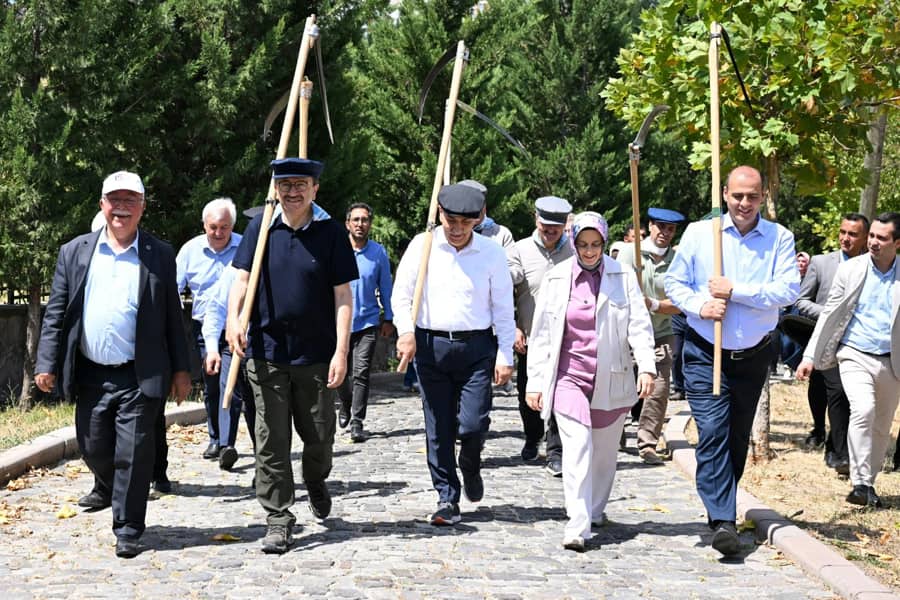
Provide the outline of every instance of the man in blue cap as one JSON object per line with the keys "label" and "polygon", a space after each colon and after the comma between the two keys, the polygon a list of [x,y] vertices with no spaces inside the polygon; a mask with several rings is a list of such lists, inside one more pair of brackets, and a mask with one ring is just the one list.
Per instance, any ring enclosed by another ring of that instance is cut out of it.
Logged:
{"label": "man in blue cap", "polygon": [[[684,222],[684,216],[675,210],[653,207],[648,210],[649,235],[641,241],[641,281],[647,307],[650,312],[654,334],[657,373],[653,393],[643,400],[639,413],[637,436],[637,445],[641,459],[647,464],[656,465],[663,463],[656,450],[665,417],[669,394],[669,382],[673,361],[672,349],[674,340],[671,316],[682,312],[666,297],[664,276],[676,254],[672,242],[678,225]],[[629,244],[620,251],[617,260],[624,265],[635,267],[634,244]]]}
{"label": "man in blue cap", "polygon": [[257,409],[256,495],[267,514],[267,533],[261,544],[265,553],[285,553],[291,545],[295,518],[290,509],[295,500],[291,455],[292,422],[303,443],[302,474],[307,490],[310,510],[317,519],[326,519],[333,505],[326,483],[332,464],[335,424],[335,391],[345,378],[352,311],[351,281],[358,278],[357,264],[345,230],[340,223],[313,210],[322,163],[309,159],[291,158],[272,161],[276,195],[283,211],[273,219],[269,230],[256,295],[246,336],[238,320],[245,296],[262,220],[259,216],[249,224],[233,261],[236,272],[229,299],[226,338],[233,353],[247,357],[247,375]]}
{"label": "man in blue cap", "polygon": [[[526,403],[527,365],[527,349],[537,295],[546,272],[553,266],[572,256],[573,250],[564,229],[573,208],[567,200],[553,196],[544,196],[535,201],[535,229],[531,236],[517,242],[507,250],[508,262],[515,290],[516,330],[514,349],[517,355],[517,386],[520,414],[525,435],[525,443],[521,451],[521,458],[527,462],[538,459],[538,446],[544,435],[544,424],[539,411],[532,410]],[[562,446],[555,418],[552,414],[547,424],[546,441],[547,470],[555,477],[562,477]]]}
{"label": "man in blue cap", "polygon": [[513,361],[514,326],[512,284],[503,247],[473,232],[484,212],[485,193],[472,187],[457,184],[442,187],[438,198],[442,227],[435,228],[424,284],[421,307],[414,322],[412,318],[413,296],[426,234],[415,236],[398,265],[392,299],[395,325],[399,334],[397,349],[399,358],[414,359],[420,382],[425,420],[428,464],[433,484],[439,495],[438,508],[430,518],[433,525],[453,525],[461,520],[459,505],[461,489],[456,467],[455,440],[460,439],[459,463],[465,495],[470,502],[479,502],[485,493],[481,473],[481,444],[490,424],[491,384],[503,385],[511,378]]}

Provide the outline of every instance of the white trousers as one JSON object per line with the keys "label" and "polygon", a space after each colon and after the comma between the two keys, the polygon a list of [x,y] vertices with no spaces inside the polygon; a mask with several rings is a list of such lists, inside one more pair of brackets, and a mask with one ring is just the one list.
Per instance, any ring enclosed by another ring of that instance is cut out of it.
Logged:
{"label": "white trousers", "polygon": [[853,485],[873,486],[876,475],[881,469],[890,441],[892,420],[900,398],[900,381],[893,374],[890,357],[879,357],[864,353],[848,346],[841,346],[836,354],[842,383],[849,402],[850,414],[847,436],[850,466],[850,480]]}
{"label": "white trousers", "polygon": [[627,413],[623,413],[608,428],[594,429],[564,415],[555,413],[563,448],[562,457],[563,483],[566,509],[569,520],[564,529],[564,540],[580,537],[586,540],[591,537],[591,522],[600,522],[611,492],[616,470],[616,461],[620,437]]}

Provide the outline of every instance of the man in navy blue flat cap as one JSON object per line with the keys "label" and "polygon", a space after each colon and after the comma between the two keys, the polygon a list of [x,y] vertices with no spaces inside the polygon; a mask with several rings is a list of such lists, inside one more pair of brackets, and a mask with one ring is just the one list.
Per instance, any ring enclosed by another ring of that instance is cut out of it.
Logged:
{"label": "man in navy blue flat cap", "polygon": [[249,224],[233,261],[237,274],[229,296],[226,338],[232,351],[247,358],[247,375],[257,409],[256,494],[267,514],[267,533],[261,544],[264,553],[284,553],[290,548],[295,517],[290,510],[295,498],[291,455],[291,423],[303,441],[302,476],[307,489],[310,510],[317,519],[325,519],[333,506],[326,482],[332,466],[336,391],[345,377],[352,311],[351,281],[359,278],[356,262],[344,226],[314,207],[322,163],[309,159],[290,158],[272,161],[276,193],[282,209],[270,225],[260,277],[246,335],[239,325],[239,316],[247,289],[253,257],[261,227],[261,215]]}
{"label": "man in navy blue flat cap", "polygon": [[[438,197],[442,227],[436,227],[424,284],[421,307],[414,322],[412,318],[412,305],[418,270],[424,246],[425,234],[417,235],[409,245],[398,266],[392,298],[395,325],[399,334],[397,349],[399,358],[415,359],[422,395],[427,445],[427,459],[433,485],[439,496],[437,509],[430,518],[433,526],[453,525],[461,521],[459,502],[462,491],[470,502],[480,502],[485,491],[480,471],[482,440],[490,424],[491,384],[504,385],[512,374],[515,327],[513,315],[513,290],[504,250],[499,244],[472,232],[484,214],[485,195],[478,189],[460,184],[443,186]],[[454,454],[456,437],[460,440],[458,465],[463,479],[461,487]]]}
{"label": "man in navy blue flat cap", "polygon": [[[674,337],[672,323],[672,315],[682,312],[666,297],[664,283],[665,274],[675,255],[672,243],[678,225],[685,221],[685,217],[677,211],[653,207],[648,210],[649,234],[641,243],[641,281],[647,307],[650,312],[654,332],[657,374],[653,394],[644,399],[639,410],[637,437],[637,445],[640,456],[645,463],[655,465],[663,463],[656,450],[665,417],[669,394],[669,380],[673,363]],[[635,267],[634,245],[630,244],[620,251],[617,261]]]}

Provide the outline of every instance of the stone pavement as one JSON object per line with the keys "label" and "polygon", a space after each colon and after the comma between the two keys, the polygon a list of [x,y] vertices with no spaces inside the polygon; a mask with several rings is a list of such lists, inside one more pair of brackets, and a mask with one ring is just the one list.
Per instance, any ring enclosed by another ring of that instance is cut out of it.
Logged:
{"label": "stone pavement", "polygon": [[[0,491],[0,576],[3,598],[182,598],[327,597],[336,598],[786,598],[830,598],[834,595],[769,546],[755,544],[752,532],[742,534],[744,551],[738,560],[724,561],[709,546],[710,534],[692,483],[671,467],[645,467],[634,453],[619,453],[619,469],[607,513],[611,522],[599,530],[583,555],[560,548],[564,518],[561,480],[548,476],[541,463],[523,464],[519,457],[522,439],[515,395],[497,395],[484,457],[485,499],[477,505],[462,501],[463,522],[454,528],[434,528],[426,520],[437,502],[427,472],[421,406],[417,396],[402,393],[397,377],[382,379],[370,405],[366,428],[372,437],[364,444],[351,444],[344,433],[335,443],[335,465],[330,485],[335,504],[329,519],[318,523],[307,509],[305,489],[297,484],[295,546],[284,556],[263,555],[258,546],[264,531],[264,513],[248,487],[253,474],[247,436],[240,434],[241,457],[232,473],[220,471],[216,462],[201,460],[206,432],[199,427],[170,431],[170,477],[176,482],[174,494],[153,499],[149,504],[143,554],[129,561],[115,558],[110,511],[85,512],[74,504],[91,487],[91,475],[77,458],[25,478],[25,489]],[[70,508],[75,516],[58,518]]]}

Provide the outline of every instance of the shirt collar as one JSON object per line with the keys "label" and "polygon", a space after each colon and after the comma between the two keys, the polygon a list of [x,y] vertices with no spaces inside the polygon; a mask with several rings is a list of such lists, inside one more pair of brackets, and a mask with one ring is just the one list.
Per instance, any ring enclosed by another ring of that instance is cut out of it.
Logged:
{"label": "shirt collar", "polygon": [[208,238],[204,232],[204,249],[208,250],[214,254],[220,254],[225,252],[232,248],[237,247],[240,243],[235,237],[234,232],[231,233],[228,244],[221,250],[217,252],[210,246]]}
{"label": "shirt collar", "polygon": [[593,271],[589,271],[585,269],[579,264],[577,255],[573,257],[573,265],[572,269],[573,277],[573,281],[583,280],[586,281],[593,277],[599,280],[604,272],[605,262],[601,255],[601,264]]}
{"label": "shirt collar", "polygon": [[755,232],[761,235],[763,233],[761,229],[764,221],[760,213],[758,213],[756,222],[753,228],[745,234],[741,234],[737,227],[733,222],[729,213],[726,209],[722,222],[722,231],[730,228],[735,230],[740,235],[743,237],[749,236]]}
{"label": "shirt collar", "polygon": [[886,272],[882,273],[877,267],[874,262],[873,256],[869,255],[870,261],[870,267],[873,273],[874,273],[880,278],[884,280],[889,278],[889,277],[893,279],[896,271],[897,261],[896,256],[891,266]]}
{"label": "shirt collar", "polygon": [[[98,247],[102,245],[107,247],[115,254],[109,242],[107,234],[107,228],[105,225],[100,231],[100,235],[98,239]],[[139,235],[139,230],[138,230],[133,241],[128,247],[124,249],[122,253],[129,251],[133,248],[137,254],[138,250]]]}

